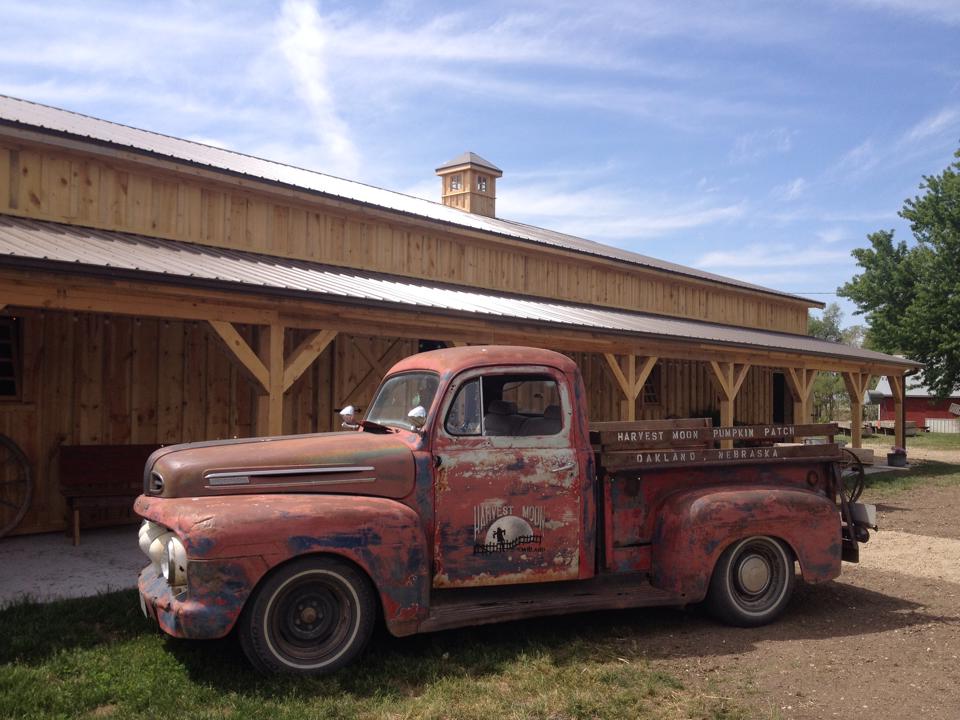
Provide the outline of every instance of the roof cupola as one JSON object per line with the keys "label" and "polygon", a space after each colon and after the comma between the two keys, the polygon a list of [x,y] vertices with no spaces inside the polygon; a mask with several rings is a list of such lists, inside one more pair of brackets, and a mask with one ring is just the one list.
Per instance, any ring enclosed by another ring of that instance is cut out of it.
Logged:
{"label": "roof cupola", "polygon": [[502,176],[502,170],[475,153],[468,151],[443,164],[435,170],[442,179],[441,195],[443,204],[454,208],[489,217],[495,217],[496,188],[496,179]]}

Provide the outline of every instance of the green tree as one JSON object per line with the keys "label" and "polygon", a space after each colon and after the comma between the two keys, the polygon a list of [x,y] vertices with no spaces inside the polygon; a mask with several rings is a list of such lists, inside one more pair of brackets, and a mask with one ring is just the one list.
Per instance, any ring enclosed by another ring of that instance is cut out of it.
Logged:
{"label": "green tree", "polygon": [[921,194],[904,202],[900,215],[909,222],[916,244],[909,247],[902,241],[895,243],[893,231],[880,231],[867,236],[872,247],[856,249],[852,252],[862,270],[838,290],[839,294],[852,300],[868,321],[866,342],[871,348],[890,353],[900,353],[925,363],[924,380],[934,393],[944,398],[960,385],[960,150],[954,155],[958,159],[937,176],[925,176],[920,186]]}
{"label": "green tree", "polygon": [[[813,408],[816,421],[839,420],[840,410],[849,407],[845,386],[840,375],[832,372],[819,372],[814,382],[813,395]],[[824,309],[820,317],[810,316],[808,320],[808,335],[824,340],[840,343],[847,341],[848,337],[855,337],[858,331],[850,334],[841,327],[843,316],[842,310],[837,303],[830,303]]]}

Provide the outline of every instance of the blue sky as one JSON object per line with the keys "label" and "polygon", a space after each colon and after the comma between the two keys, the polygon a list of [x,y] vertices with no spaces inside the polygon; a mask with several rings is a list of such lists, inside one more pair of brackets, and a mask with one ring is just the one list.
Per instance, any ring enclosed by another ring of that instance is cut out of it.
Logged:
{"label": "blue sky", "polygon": [[856,271],[849,250],[864,245],[867,232],[892,227],[905,239],[910,231],[896,213],[925,175],[941,171],[960,144],[960,0],[838,0],[834,2],[597,2],[367,3],[290,0],[283,2],[2,2],[0,6],[0,92],[176,136],[189,138],[432,199],[440,198],[434,167],[465,150],[473,150],[505,169],[498,187],[498,214],[824,301]]}

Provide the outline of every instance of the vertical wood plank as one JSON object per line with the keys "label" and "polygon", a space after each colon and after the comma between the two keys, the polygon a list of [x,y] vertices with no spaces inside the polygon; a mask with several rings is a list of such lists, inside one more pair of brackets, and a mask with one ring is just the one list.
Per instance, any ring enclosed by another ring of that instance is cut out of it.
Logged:
{"label": "vertical wood plank", "polygon": [[175,321],[163,320],[158,327],[159,356],[158,369],[158,414],[157,418],[158,440],[161,444],[170,444],[179,442],[183,439],[182,423],[184,336],[183,322]]}
{"label": "vertical wood plank", "polygon": [[130,444],[132,435],[131,400],[133,358],[132,341],[132,320],[126,317],[108,316],[104,318],[104,345],[102,390],[104,394],[103,441],[109,444]]}
{"label": "vertical wood plank", "polygon": [[150,444],[159,443],[157,410],[158,400],[158,326],[161,321],[150,319],[135,318],[133,329],[133,378],[131,386],[131,443],[136,444]]}
{"label": "vertical wood plank", "polygon": [[189,442],[206,440],[207,391],[208,387],[206,372],[207,368],[207,338],[204,323],[186,322],[184,327],[183,371],[182,424],[183,440]]}

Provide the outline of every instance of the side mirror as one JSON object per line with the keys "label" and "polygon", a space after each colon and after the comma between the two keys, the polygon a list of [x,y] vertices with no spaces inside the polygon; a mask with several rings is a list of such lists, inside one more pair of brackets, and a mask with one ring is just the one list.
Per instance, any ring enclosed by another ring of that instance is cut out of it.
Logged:
{"label": "side mirror", "polygon": [[345,429],[354,430],[360,427],[355,422],[355,417],[356,411],[353,405],[348,405],[341,410],[340,414],[342,421],[342,427]]}
{"label": "side mirror", "polygon": [[422,406],[418,406],[409,411],[407,416],[411,424],[418,430],[422,429],[425,423],[427,415],[426,409]]}

